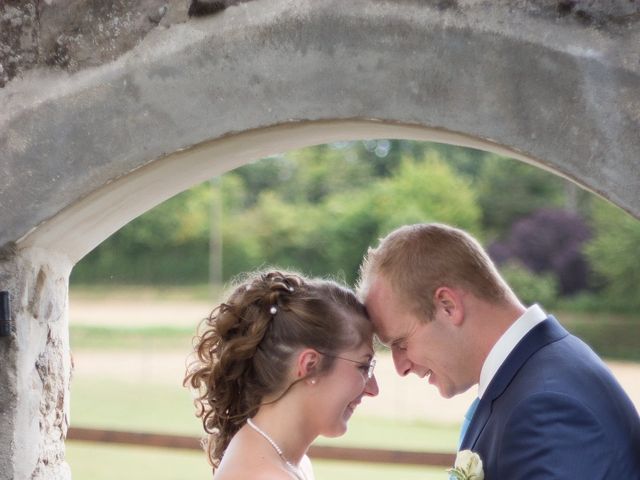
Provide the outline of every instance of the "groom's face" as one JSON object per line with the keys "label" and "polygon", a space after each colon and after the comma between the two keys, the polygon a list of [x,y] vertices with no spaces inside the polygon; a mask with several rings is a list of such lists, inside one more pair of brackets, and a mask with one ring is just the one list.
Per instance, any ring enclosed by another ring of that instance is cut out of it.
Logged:
{"label": "groom's face", "polygon": [[468,371],[465,364],[465,355],[461,355],[459,330],[448,321],[445,315],[436,312],[435,318],[426,322],[408,310],[383,277],[377,276],[371,284],[365,302],[369,314],[372,320],[376,334],[382,343],[390,348],[397,373],[403,377],[411,373],[428,380],[430,384],[435,385],[443,397],[449,398],[468,389],[474,382],[468,378]]}

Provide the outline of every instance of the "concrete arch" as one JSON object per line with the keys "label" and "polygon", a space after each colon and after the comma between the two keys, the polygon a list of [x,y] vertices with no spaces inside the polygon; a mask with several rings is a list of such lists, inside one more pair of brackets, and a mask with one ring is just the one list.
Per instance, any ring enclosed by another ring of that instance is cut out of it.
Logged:
{"label": "concrete arch", "polygon": [[23,238],[18,245],[22,248],[36,247],[65,255],[74,263],[123,225],[170,197],[194,185],[249,162],[274,154],[316,144],[351,140],[355,138],[388,138],[433,141],[486,150],[546,168],[543,164],[520,153],[498,145],[443,130],[428,129],[424,127],[360,120],[339,121],[286,124],[233,135],[201,144],[183,151],[177,152],[145,165],[89,194]]}
{"label": "concrete arch", "polygon": [[640,219],[640,28],[640,6],[624,1],[605,2],[579,15],[542,2],[512,2],[378,0],[257,0],[234,6],[220,14],[152,28],[135,47],[109,62],[71,74],[41,70],[30,71],[0,89],[0,247],[0,288],[11,291],[15,334],[9,339],[0,338],[0,380],[3,409],[0,443],[12,446],[0,455],[0,478],[68,478],[62,439],[66,431],[70,364],[68,357],[67,304],[68,275],[74,263],[119,227],[166,198],[213,175],[268,154],[312,144],[352,138],[391,137],[440,141],[496,151],[548,169],[598,193]]}
{"label": "concrete arch", "polygon": [[[231,8],[222,14],[151,32],[140,45],[110,64],[74,75],[9,85],[4,95],[7,109],[0,119],[3,185],[0,201],[4,207],[0,245],[23,238],[24,245],[38,245],[46,235],[30,232],[101,188],[154,161],[205,142],[280,125],[364,119],[403,124],[461,135],[481,144],[500,145],[573,180],[639,217],[640,155],[640,52],[618,32],[604,32],[503,7],[468,6],[451,9],[426,6],[421,2],[294,2],[274,0],[253,2]],[[172,174],[158,183],[158,201],[177,191],[178,179]],[[324,141],[315,135],[300,144]],[[105,231],[106,235],[120,226],[117,221]],[[64,253],[66,239],[56,249]],[[219,159],[211,159],[213,173]],[[77,249],[80,255],[92,245]]]}

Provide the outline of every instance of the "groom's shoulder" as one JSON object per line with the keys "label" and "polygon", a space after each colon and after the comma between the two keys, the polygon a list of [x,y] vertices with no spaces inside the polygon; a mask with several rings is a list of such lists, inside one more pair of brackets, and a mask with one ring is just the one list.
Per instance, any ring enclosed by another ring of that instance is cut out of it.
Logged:
{"label": "groom's shoulder", "polygon": [[[525,363],[531,365],[549,364],[557,367],[552,370],[559,374],[580,370],[591,371],[608,370],[602,359],[584,341],[567,331],[554,316],[549,315],[549,317],[526,335],[521,341],[524,347],[523,349],[531,354]],[[532,347],[528,348],[526,343],[533,343]],[[518,345],[516,350],[522,346]]]}
{"label": "groom's shoulder", "polygon": [[[549,336],[545,342],[539,342],[539,337],[532,342],[538,342],[535,347],[520,345],[515,348],[521,352],[526,352],[524,356],[515,352],[507,361],[513,360],[517,363],[510,369],[505,367],[504,372],[511,371],[513,376],[509,382],[509,389],[512,394],[529,394],[533,392],[548,391],[553,391],[562,393],[593,392],[594,385],[605,384],[617,384],[610,370],[596,353],[580,339],[570,334]],[[522,342],[531,341],[525,337]]]}
{"label": "groom's shoulder", "polygon": [[615,402],[619,399],[628,404],[628,397],[611,371],[601,358],[587,345],[580,339],[572,335],[567,335],[560,340],[547,344],[535,352],[523,365],[513,379],[510,390],[517,396],[528,396],[538,392],[557,393],[578,399],[582,402],[599,404],[603,399],[608,398]]}
{"label": "groom's shoulder", "polygon": [[542,380],[556,377],[570,377],[579,380],[585,377],[611,376],[611,372],[602,359],[584,342],[579,337],[569,334],[555,341],[548,343],[533,353],[523,366],[522,373],[529,375],[540,376]]}

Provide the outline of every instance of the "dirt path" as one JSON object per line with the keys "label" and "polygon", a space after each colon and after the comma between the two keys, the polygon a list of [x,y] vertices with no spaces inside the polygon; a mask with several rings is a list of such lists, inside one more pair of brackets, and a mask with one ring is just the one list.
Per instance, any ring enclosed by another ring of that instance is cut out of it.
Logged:
{"label": "dirt path", "polygon": [[154,301],[143,299],[139,300],[119,299],[112,299],[104,301],[99,301],[87,299],[75,299],[72,295],[69,307],[69,316],[71,324],[84,325],[130,327],[141,326],[195,326],[200,320],[208,315],[213,307],[212,303],[200,301]]}

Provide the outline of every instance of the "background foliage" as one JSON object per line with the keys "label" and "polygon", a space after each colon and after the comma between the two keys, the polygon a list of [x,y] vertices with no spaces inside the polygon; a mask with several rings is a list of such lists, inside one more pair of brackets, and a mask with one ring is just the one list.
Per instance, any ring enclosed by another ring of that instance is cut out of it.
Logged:
{"label": "background foliage", "polygon": [[110,237],[73,269],[72,284],[131,284],[192,285],[209,281],[211,242],[221,240],[223,256],[212,258],[213,263],[222,265],[222,281],[227,281],[241,272],[272,264],[314,275],[339,277],[353,283],[363,254],[391,229],[406,223],[436,221],[451,224],[470,231],[483,242],[523,300],[577,309],[631,311],[640,306],[640,260],[636,252],[640,243],[640,223],[618,209],[590,195],[580,192],[566,181],[538,168],[481,151],[430,143],[389,140],[372,140],[316,146],[268,158],[228,173],[216,181],[204,183],[178,195],[135,220]]}
{"label": "background foliage", "polygon": [[[640,242],[640,223],[616,208],[535,167],[479,151],[436,144],[390,140],[371,140],[318,146],[267,158],[181,193],[128,224],[83,259],[72,271],[72,294],[101,298],[109,315],[120,297],[135,299],[128,306],[147,302],[165,313],[172,301],[189,299],[203,302],[205,312],[213,291],[220,292],[220,285],[206,285],[220,268],[225,282],[239,273],[270,264],[293,268],[312,275],[328,275],[354,282],[363,253],[391,229],[408,222],[441,221],[470,231],[486,245],[510,285],[526,305],[537,302],[557,314],[564,325],[608,359],[640,360],[640,260],[637,253]],[[133,430],[199,433],[201,425],[193,419],[190,399],[161,364],[152,366],[151,357],[178,351],[181,363],[193,335],[193,324],[181,325],[182,309],[166,324],[140,324],[137,309],[127,307],[117,315],[118,322],[97,324],[74,317],[69,338],[76,357],[72,401],[73,425]],[[67,456],[75,477],[96,480],[113,477],[113,464],[132,478],[170,479],[211,475],[202,454],[67,442]],[[399,422],[397,418],[353,417],[348,435],[337,440],[339,445],[450,451],[456,440],[459,425]],[[370,465],[316,461],[316,478],[443,478],[444,469]],[[106,357],[113,374],[101,370],[100,357]],[[160,371],[169,383],[155,383]]]}
{"label": "background foliage", "polygon": [[543,208],[515,221],[507,233],[505,240],[494,242],[489,248],[489,253],[499,265],[511,259],[519,262],[525,269],[538,274],[546,273],[551,274],[551,279],[557,281],[559,293],[563,295],[570,295],[588,288],[589,270],[586,258],[582,251],[585,243],[591,236],[590,230],[581,215],[563,210]]}

